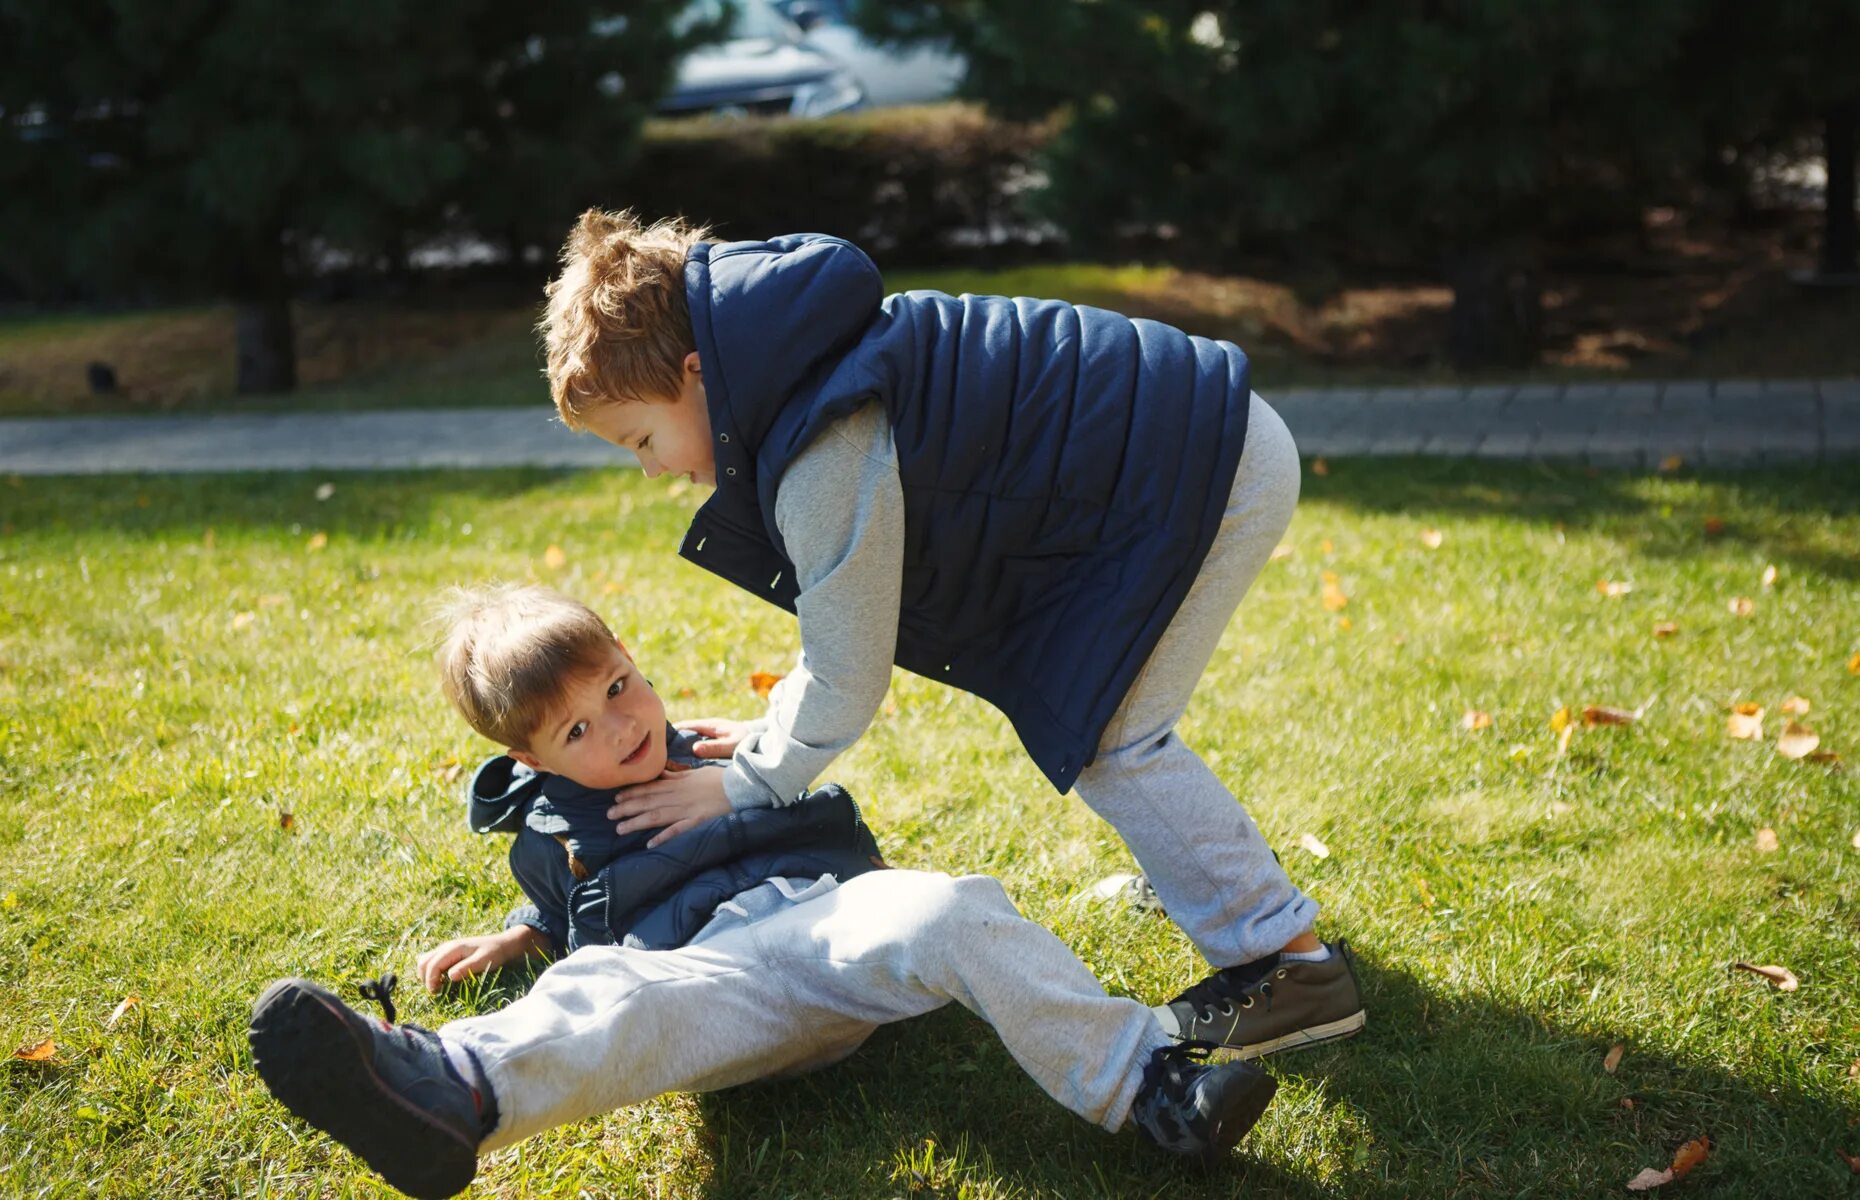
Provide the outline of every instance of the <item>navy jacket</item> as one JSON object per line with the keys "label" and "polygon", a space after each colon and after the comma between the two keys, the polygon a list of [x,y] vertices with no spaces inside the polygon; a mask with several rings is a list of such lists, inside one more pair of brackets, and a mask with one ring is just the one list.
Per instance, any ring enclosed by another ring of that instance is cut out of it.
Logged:
{"label": "navy jacket", "polygon": [[686,291],[713,432],[719,487],[692,522],[680,554],[791,612],[798,592],[774,517],[776,492],[786,466],[828,425],[871,399],[883,403],[892,423],[904,498],[906,527],[897,665],[981,696],[1006,713],[1033,760],[1061,792],[1070,788],[1191,585],[1219,527],[1244,443],[1250,390],[1246,357],[1232,344],[1190,336],[1170,326],[1064,302],[919,292],[885,296],[875,265],[851,243],[822,235],[790,235],[766,241],[695,245],[686,260]]}
{"label": "navy jacket", "polygon": [[[852,797],[835,784],[813,791],[790,806],[736,811],[706,822],[654,848],[646,849],[650,829],[619,836],[606,813],[615,792],[589,789],[557,775],[537,773],[501,754],[480,765],[468,787],[469,821],[475,832],[514,832],[509,859],[513,874],[536,909],[536,917],[513,913],[525,923],[540,923],[560,954],[588,945],[620,944],[649,950],[682,946],[708,921],[717,905],[771,877],[815,878],[830,873],[842,881],[885,865]],[[686,765],[718,765],[688,755],[696,736],[667,728],[671,760]]]}

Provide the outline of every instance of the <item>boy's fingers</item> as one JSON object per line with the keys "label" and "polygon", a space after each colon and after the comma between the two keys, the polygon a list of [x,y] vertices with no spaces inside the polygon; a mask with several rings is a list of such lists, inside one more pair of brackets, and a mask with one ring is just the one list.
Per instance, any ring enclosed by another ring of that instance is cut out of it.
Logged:
{"label": "boy's fingers", "polygon": [[698,758],[715,758],[730,757],[735,744],[718,739],[699,741],[692,746],[692,751]]}
{"label": "boy's fingers", "polygon": [[623,834],[642,829],[654,829],[665,825],[669,818],[656,810],[644,813],[619,822],[616,826],[616,833]]}
{"label": "boy's fingers", "polygon": [[683,833],[701,822],[702,818],[693,817],[684,819],[674,823],[648,841],[648,847],[654,847]]}

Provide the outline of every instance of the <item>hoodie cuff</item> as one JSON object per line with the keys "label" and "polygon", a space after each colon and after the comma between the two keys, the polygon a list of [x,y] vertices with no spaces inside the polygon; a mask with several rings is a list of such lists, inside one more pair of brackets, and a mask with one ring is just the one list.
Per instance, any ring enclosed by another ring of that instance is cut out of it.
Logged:
{"label": "hoodie cuff", "polygon": [[779,797],[759,779],[748,772],[741,760],[732,760],[724,779],[725,796],[734,812],[753,808],[780,807]]}

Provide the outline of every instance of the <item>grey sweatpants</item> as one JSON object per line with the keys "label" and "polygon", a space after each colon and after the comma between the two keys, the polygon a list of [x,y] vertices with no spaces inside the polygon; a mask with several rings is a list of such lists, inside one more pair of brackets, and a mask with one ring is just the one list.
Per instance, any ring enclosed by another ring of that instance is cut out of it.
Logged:
{"label": "grey sweatpants", "polygon": [[924,1014],[955,999],[993,1025],[1009,1052],[1047,1093],[1078,1114],[1113,1132],[1123,1125],[1153,1049],[1171,1042],[1142,1003],[1108,996],[1092,972],[1052,933],[1019,915],[996,879],[879,869],[834,886],[831,876],[768,912],[718,918],[723,930],[677,950],[650,951],[606,946],[582,948],[546,970],[529,993],[499,1012],[445,1024],[438,1033],[475,1051],[490,1080],[500,1121],[480,1149],[485,1153],[549,1128],[673,1091],[707,1091],[824,1065],[850,1055],[880,1024]]}
{"label": "grey sweatpants", "polygon": [[1251,961],[1279,949],[1314,925],[1318,906],[1294,886],[1236,796],[1176,734],[1176,727],[1236,608],[1288,527],[1300,488],[1297,446],[1280,418],[1256,393],[1252,398],[1245,446],[1218,535],[1191,589],[1102,737],[1097,756],[1075,782],[1077,795],[1115,828],[1134,854],[1167,911],[1213,966],[1222,967]]}

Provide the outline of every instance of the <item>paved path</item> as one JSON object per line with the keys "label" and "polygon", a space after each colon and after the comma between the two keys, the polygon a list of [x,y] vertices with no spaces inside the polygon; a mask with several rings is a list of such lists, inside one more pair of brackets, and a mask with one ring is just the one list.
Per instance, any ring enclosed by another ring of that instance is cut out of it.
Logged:
{"label": "paved path", "polygon": [[[1600,466],[1649,468],[1674,455],[1693,465],[1732,467],[1860,458],[1860,380],[1839,381],[1634,383],[1284,391],[1271,396],[1307,456],[1408,455],[1580,461]],[[631,454],[561,428],[543,405],[515,409],[436,409],[371,412],[139,417],[28,418],[0,420],[0,474],[55,474],[471,467],[526,465],[573,467],[634,463]]]}

